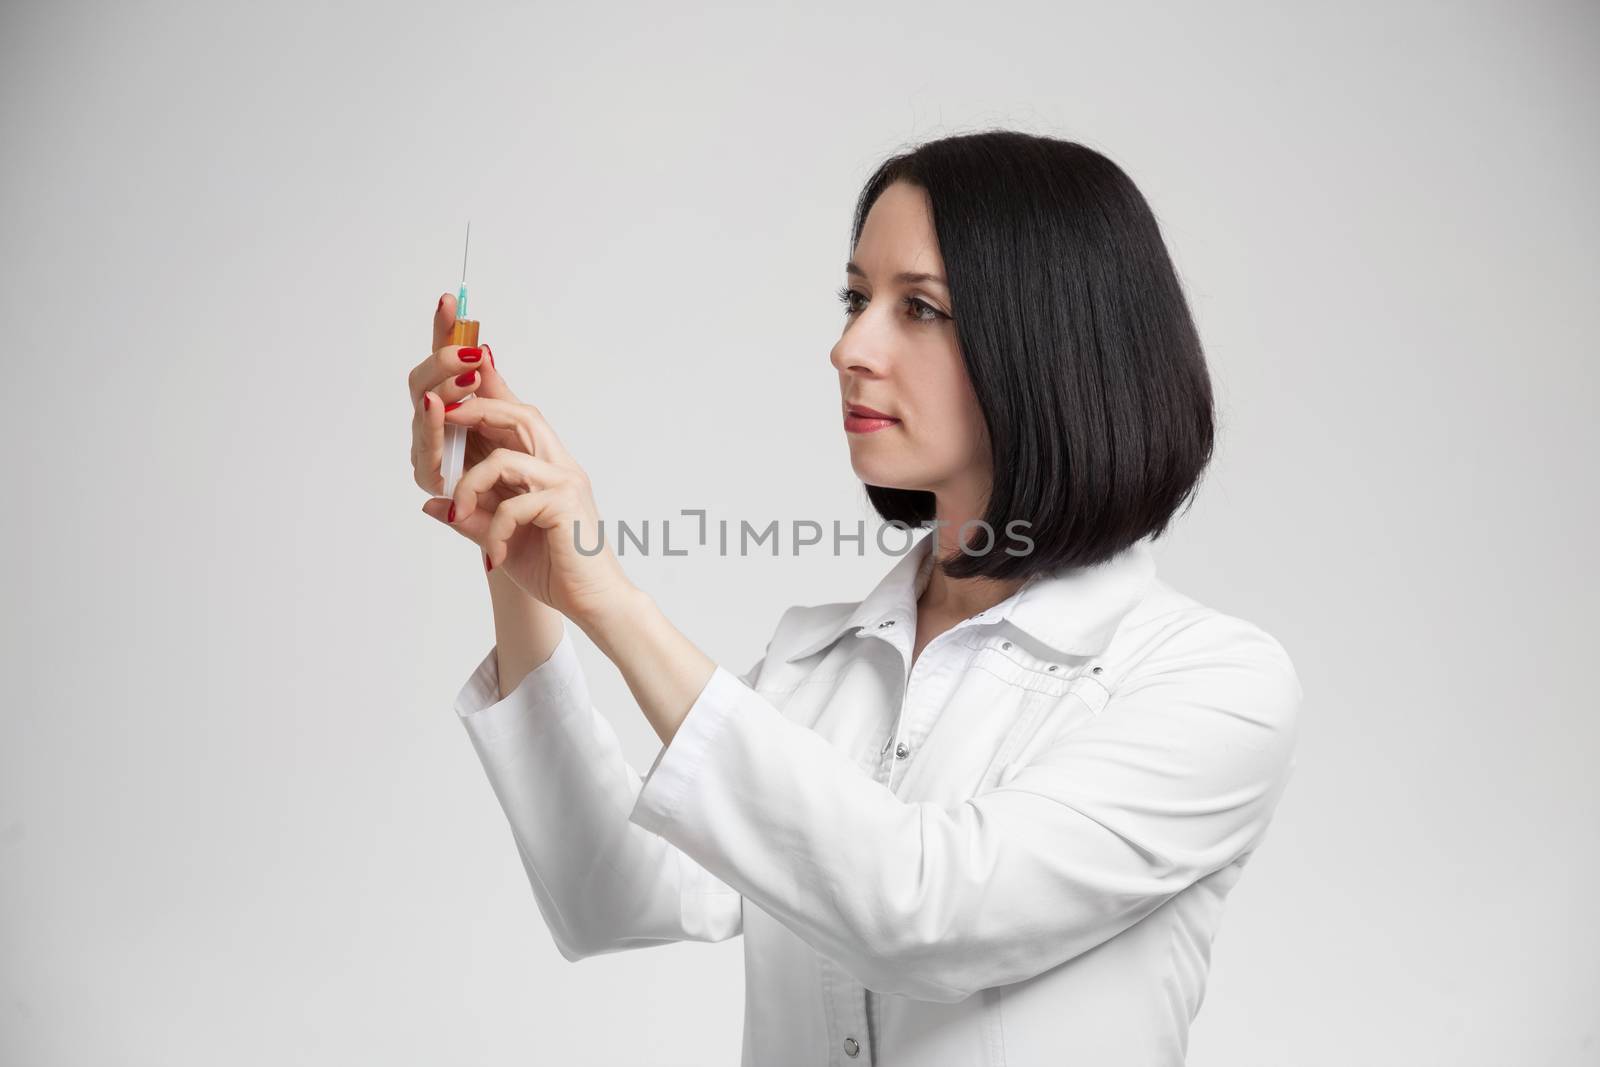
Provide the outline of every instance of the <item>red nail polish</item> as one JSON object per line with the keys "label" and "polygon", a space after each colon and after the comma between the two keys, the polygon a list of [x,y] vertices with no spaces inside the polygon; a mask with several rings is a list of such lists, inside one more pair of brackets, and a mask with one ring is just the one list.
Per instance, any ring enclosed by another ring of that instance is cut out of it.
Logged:
{"label": "red nail polish", "polygon": [[467,386],[472,384],[476,376],[476,371],[469,371],[457,376],[454,380],[458,386]]}
{"label": "red nail polish", "polygon": [[488,555],[485,553],[484,560],[486,573],[492,571],[492,564]]}
{"label": "red nail polish", "polygon": [[488,355],[492,367],[495,367],[494,355],[493,357],[492,348],[486,344],[482,346],[484,350]]}
{"label": "red nail polish", "polygon": [[454,523],[456,516],[456,504],[452,501],[449,507],[447,518],[447,523]]}
{"label": "red nail polish", "polygon": [[426,392],[423,397],[424,409],[426,411],[430,410],[431,406],[431,400],[428,394]]}
{"label": "red nail polish", "polygon": [[478,362],[482,357],[483,353],[483,349],[478,347],[464,347],[458,350],[459,357],[462,361],[472,363]]}
{"label": "red nail polish", "polygon": [[448,412],[452,411],[461,406],[464,401],[455,401],[445,405],[444,411]]}

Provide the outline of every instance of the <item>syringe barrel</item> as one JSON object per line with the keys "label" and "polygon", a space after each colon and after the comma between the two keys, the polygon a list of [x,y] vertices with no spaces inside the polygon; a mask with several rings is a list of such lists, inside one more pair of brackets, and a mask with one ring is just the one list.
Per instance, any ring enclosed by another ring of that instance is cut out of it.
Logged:
{"label": "syringe barrel", "polygon": [[[443,483],[442,496],[451,496],[464,470],[466,443],[469,428],[447,422],[444,428],[445,439],[441,465]],[[454,325],[451,338],[451,345],[474,347],[478,346],[479,324],[478,320],[458,319]]]}

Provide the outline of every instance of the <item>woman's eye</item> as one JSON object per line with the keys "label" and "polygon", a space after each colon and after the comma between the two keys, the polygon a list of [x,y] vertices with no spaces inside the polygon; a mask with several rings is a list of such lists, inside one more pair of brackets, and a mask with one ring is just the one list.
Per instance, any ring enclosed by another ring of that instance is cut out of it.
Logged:
{"label": "woman's eye", "polygon": [[[948,317],[934,307],[918,297],[906,297],[900,302],[913,313],[912,318],[920,322],[931,323]],[[839,290],[837,296],[844,306],[846,315],[851,317],[862,309],[854,302],[863,299],[862,295],[851,288],[845,287]]]}

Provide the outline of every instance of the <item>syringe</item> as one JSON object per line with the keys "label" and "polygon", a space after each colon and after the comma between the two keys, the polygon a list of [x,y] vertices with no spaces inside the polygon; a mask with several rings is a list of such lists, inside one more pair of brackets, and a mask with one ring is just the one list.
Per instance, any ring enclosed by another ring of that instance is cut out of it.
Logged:
{"label": "syringe", "polygon": [[[441,467],[444,482],[442,496],[452,496],[464,469],[465,455],[468,432],[467,427],[447,422],[444,428],[444,445]],[[470,240],[470,220],[467,225],[461,283],[458,291],[455,322],[450,344],[474,347],[478,345],[479,321],[466,319],[468,292],[465,281]]]}

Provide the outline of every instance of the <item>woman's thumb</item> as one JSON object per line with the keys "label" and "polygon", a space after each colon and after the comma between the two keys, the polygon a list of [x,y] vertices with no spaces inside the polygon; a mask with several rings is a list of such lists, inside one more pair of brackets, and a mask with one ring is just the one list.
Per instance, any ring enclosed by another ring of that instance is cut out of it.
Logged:
{"label": "woman's thumb", "polygon": [[473,392],[495,399],[505,400],[515,403],[521,403],[495,365],[493,351],[488,344],[483,344],[482,347],[487,357],[487,365],[480,368],[479,373],[480,382]]}

